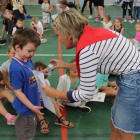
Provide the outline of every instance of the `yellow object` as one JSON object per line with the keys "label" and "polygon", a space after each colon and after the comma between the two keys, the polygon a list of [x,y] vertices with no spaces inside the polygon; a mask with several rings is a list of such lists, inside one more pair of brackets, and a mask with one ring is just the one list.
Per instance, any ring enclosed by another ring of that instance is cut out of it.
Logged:
{"label": "yellow object", "polygon": [[[30,4],[30,0],[28,0],[28,7]],[[34,0],[34,7],[36,4],[36,0]]]}
{"label": "yellow object", "polygon": [[[79,0],[77,0],[77,10],[82,10],[80,9],[79,8]],[[87,8],[83,10],[90,10],[89,7],[89,0],[87,3]]]}

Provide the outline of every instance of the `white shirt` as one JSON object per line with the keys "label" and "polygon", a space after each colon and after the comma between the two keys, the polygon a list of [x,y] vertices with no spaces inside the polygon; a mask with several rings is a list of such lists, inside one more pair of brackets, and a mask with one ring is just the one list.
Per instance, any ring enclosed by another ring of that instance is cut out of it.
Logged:
{"label": "white shirt", "polygon": [[[42,4],[41,8],[45,10],[46,11],[50,10],[49,9],[49,3],[44,4],[46,3],[42,3]],[[45,12],[42,12],[43,16],[49,16],[49,13]]]}
{"label": "white shirt", "polygon": [[[60,13],[63,12],[62,8],[60,8],[60,4],[56,4],[57,15],[58,14]],[[68,5],[64,11],[69,10],[69,9]]]}
{"label": "white shirt", "polygon": [[43,27],[41,22],[39,21],[36,25],[33,21],[33,25],[34,24],[36,28],[38,33],[40,34],[40,30],[38,29],[41,28],[42,29],[42,33],[43,35]]}
{"label": "white shirt", "polygon": [[104,28],[110,30],[110,28],[112,25],[111,21],[110,23],[109,21],[106,25],[106,22],[103,22]]}

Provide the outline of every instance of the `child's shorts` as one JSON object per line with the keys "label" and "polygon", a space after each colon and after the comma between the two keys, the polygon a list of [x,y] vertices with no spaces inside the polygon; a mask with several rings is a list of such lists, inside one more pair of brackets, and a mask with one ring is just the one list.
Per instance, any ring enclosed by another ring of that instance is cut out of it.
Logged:
{"label": "child's shorts", "polygon": [[25,20],[24,12],[22,15],[19,10],[14,10],[14,15],[16,18],[17,19],[21,18],[21,19]]}
{"label": "child's shorts", "polygon": [[115,101],[111,110],[112,116],[112,121],[115,127],[116,128],[121,130],[127,133],[140,133],[140,70],[138,71],[133,72],[123,75],[117,75],[116,78],[116,82],[119,87],[119,89],[115,99]]}
{"label": "child's shorts", "polygon": [[134,39],[132,40],[135,41],[139,46],[140,44],[140,42]]}
{"label": "child's shorts", "polygon": [[15,120],[15,124],[17,139],[22,140],[27,140],[25,139],[29,140],[30,138],[30,140],[34,139],[35,134],[36,130],[37,120],[37,115],[35,114],[30,114],[32,115],[25,116],[17,115],[16,119]]}
{"label": "child's shorts", "polygon": [[50,21],[49,15],[47,16],[43,16],[43,23],[49,23]]}

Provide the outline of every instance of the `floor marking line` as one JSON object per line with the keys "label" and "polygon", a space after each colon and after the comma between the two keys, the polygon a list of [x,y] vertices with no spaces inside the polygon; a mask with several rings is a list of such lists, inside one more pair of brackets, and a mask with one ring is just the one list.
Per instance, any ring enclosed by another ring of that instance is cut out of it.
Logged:
{"label": "floor marking line", "polygon": [[[63,140],[68,140],[67,133],[67,128],[62,126],[61,125],[62,139]],[[61,47],[61,43],[62,42],[58,41],[58,46],[59,60],[63,61],[62,60],[62,54]],[[62,111],[61,109],[61,113],[64,118],[66,118],[66,113],[65,106]],[[62,76],[63,74],[63,69],[61,69],[63,68],[59,69],[59,76]]]}

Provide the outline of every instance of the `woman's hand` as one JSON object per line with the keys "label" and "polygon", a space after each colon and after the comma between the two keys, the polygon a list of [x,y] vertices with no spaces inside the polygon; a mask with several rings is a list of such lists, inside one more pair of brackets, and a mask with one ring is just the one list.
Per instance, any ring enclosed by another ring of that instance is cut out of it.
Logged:
{"label": "woman's hand", "polygon": [[59,99],[56,101],[59,108],[59,109],[63,110],[63,108],[64,106],[58,102],[62,99]]}
{"label": "woman's hand", "polygon": [[53,59],[49,61],[51,62],[49,63],[54,64],[54,68],[53,66],[52,69],[62,68],[66,68],[67,63],[65,63],[61,61],[56,59]]}

